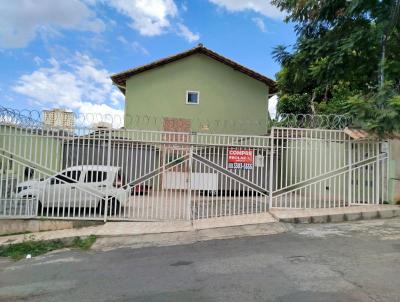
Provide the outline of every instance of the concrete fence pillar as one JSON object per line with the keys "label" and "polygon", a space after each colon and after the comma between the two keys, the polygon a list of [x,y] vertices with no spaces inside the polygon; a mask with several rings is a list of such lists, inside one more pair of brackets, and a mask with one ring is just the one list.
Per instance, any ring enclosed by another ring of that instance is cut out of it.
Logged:
{"label": "concrete fence pillar", "polygon": [[389,171],[388,180],[389,202],[396,204],[400,204],[400,139],[394,139],[389,141],[389,156],[388,167]]}

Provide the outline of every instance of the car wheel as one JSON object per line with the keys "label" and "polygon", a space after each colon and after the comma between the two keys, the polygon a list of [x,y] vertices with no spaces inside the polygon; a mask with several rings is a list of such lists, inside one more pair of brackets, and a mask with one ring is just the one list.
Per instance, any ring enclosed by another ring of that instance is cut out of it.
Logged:
{"label": "car wheel", "polygon": [[[103,199],[99,205],[98,213],[99,213],[102,215],[104,215],[106,210],[107,215],[118,215],[119,213],[120,207],[120,203],[117,199],[113,198],[110,198],[108,204],[106,199]],[[106,209],[107,206],[107,211]]]}
{"label": "car wheel", "polygon": [[110,203],[111,207],[109,207],[111,215],[118,215],[120,211],[120,204],[118,200],[114,198],[113,197],[110,201]]}
{"label": "car wheel", "polygon": [[97,213],[102,216],[103,216],[105,212],[106,201],[107,200],[103,199],[99,202],[97,209]]}
{"label": "car wheel", "polygon": [[38,199],[37,204],[38,202],[37,209],[37,216],[40,216],[42,212],[42,204]]}
{"label": "car wheel", "polygon": [[208,196],[217,196],[217,191],[215,190],[212,190],[208,191]]}

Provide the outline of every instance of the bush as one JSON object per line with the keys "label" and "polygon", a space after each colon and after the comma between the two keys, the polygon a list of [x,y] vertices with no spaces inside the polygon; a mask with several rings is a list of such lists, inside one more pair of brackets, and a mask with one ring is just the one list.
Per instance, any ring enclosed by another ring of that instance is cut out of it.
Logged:
{"label": "bush", "polygon": [[349,98],[346,104],[346,108],[353,117],[354,119],[354,126],[357,126],[372,132],[380,136],[400,131],[400,95],[396,93],[396,91],[389,83],[375,93],[372,93],[368,95],[357,95]]}
{"label": "bush", "polygon": [[301,94],[295,94],[291,95],[287,94],[281,94],[283,95],[279,95],[279,100],[277,106],[277,112],[279,113],[292,114],[307,114],[312,112],[311,107],[311,98],[312,97],[307,94],[299,95]]}

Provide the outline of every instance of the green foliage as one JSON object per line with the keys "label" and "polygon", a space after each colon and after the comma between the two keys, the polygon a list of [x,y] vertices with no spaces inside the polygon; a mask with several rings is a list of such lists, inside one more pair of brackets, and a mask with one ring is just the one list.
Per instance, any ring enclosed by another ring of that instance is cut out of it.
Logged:
{"label": "green foliage", "polygon": [[76,237],[73,242],[73,247],[83,249],[81,250],[86,250],[90,249],[93,244],[95,243],[96,239],[97,239],[95,235],[91,235],[83,239],[79,237]]}
{"label": "green foliage", "polygon": [[61,240],[43,241],[34,241],[28,240],[30,241],[25,241],[21,243],[6,245],[8,246],[0,246],[0,257],[9,257],[15,260],[23,259],[26,255],[30,254],[34,257],[54,250],[63,248],[65,245]]}
{"label": "green foliage", "polygon": [[340,83],[332,87],[332,97],[328,100],[324,100],[319,103],[314,103],[316,112],[326,114],[348,114],[348,109],[346,108],[347,100],[354,95],[358,91],[354,90],[351,90],[348,83],[339,82]]}
{"label": "green foliage", "polygon": [[0,246],[0,257],[9,257],[15,260],[19,260],[25,257],[29,254],[33,257],[41,255],[54,250],[65,248],[78,248],[84,250],[89,250],[96,240],[96,235],[91,235],[83,239],[79,237],[75,238],[72,243],[68,243],[64,241],[60,240],[39,241],[35,241],[33,237],[29,237],[26,241],[19,243],[15,244],[11,244],[4,246]]}
{"label": "green foliage", "polygon": [[277,105],[277,111],[281,113],[283,112],[286,113],[294,114],[311,113],[310,100],[309,96],[306,94],[301,95],[301,94],[284,94],[279,97],[279,101]]}
{"label": "green foliage", "polygon": [[386,133],[390,133],[400,131],[400,95],[396,94],[396,92],[390,84],[387,84],[376,93],[372,93],[368,95],[357,95],[350,97],[346,104],[346,108],[350,114],[354,116],[358,126],[377,134],[378,136],[382,136]]}
{"label": "green foliage", "polygon": [[[285,46],[279,45],[273,51],[273,57],[283,66],[277,75],[277,84],[280,100],[277,108],[279,113],[308,113],[312,111],[321,114],[346,113],[347,100],[354,97],[370,96],[378,93],[378,88],[382,86],[383,81],[391,81],[397,94],[400,88],[400,0],[369,1],[355,0],[350,1],[342,0],[319,1],[315,0],[304,1],[282,0],[271,1],[287,14],[286,21],[294,23],[297,36],[297,41],[290,51]],[[297,104],[298,100],[304,104]]]}

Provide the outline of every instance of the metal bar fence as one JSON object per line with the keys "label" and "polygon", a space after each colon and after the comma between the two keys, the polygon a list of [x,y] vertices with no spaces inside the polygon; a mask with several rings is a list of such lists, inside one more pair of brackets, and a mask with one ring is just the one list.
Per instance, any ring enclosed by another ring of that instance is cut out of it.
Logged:
{"label": "metal bar fence", "polygon": [[85,127],[63,130],[35,125],[24,127],[19,124],[3,123],[0,127],[0,217],[46,217],[56,219],[133,220],[174,220],[203,219],[226,216],[256,214],[266,212],[270,207],[289,208],[324,208],[381,203],[387,200],[387,155],[381,146],[386,142],[368,141],[354,141],[341,130],[314,129],[273,127],[269,136],[194,133],[119,129],[93,129]]}
{"label": "metal bar fence", "polygon": [[274,140],[272,150],[281,160],[274,161],[277,166],[272,184],[271,207],[286,208],[321,208],[342,207],[363,204],[376,204],[387,201],[387,154],[381,151],[381,146],[387,143],[368,140],[354,141],[341,130],[286,128],[273,128]]}

